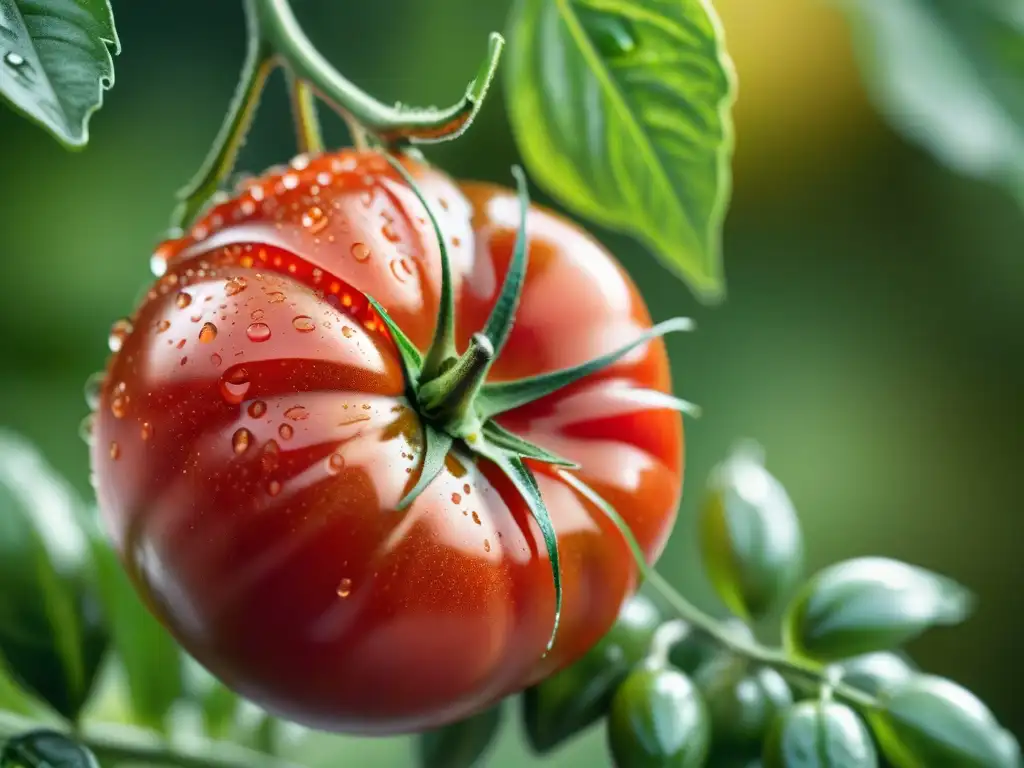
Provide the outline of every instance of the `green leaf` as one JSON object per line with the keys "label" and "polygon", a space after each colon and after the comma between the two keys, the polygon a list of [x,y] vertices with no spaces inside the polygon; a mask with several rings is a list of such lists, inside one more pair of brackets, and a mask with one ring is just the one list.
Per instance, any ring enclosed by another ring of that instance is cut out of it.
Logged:
{"label": "green leaf", "polygon": [[41,125],[69,148],[80,148],[88,142],[88,118],[102,105],[103,91],[113,86],[114,74],[111,52],[119,54],[120,48],[108,0],[3,0],[0,4],[0,93],[14,108]]}
{"label": "green leaf", "polygon": [[388,328],[398,351],[408,389],[413,387],[418,381],[422,364],[422,357],[418,349],[389,315],[382,305],[371,296],[365,295],[368,301]]}
{"label": "green leaf", "polygon": [[136,722],[159,731],[165,731],[167,714],[174,703],[183,693],[183,667],[182,654],[174,640],[143,603],[127,575],[120,560],[97,525],[88,527],[90,545],[97,568],[100,592],[117,653],[126,674],[133,715]]}
{"label": "green leaf", "polygon": [[646,665],[642,665],[627,677],[615,694],[608,719],[608,742],[617,768],[659,768],[666,766],[677,768],[699,768],[704,765],[709,748],[711,723],[700,694],[690,678],[677,670]]}
{"label": "green leaf", "polygon": [[735,449],[730,457],[712,471],[699,519],[700,540],[704,566],[719,596],[732,612],[746,620],[761,618],[797,585],[802,571],[804,550],[802,534],[796,512],[783,486],[765,469],[760,447],[744,444]]}
{"label": "green leaf", "polygon": [[622,607],[616,622],[608,633],[580,659],[525,691],[523,697],[523,721],[528,742],[534,751],[540,754],[547,753],[596,722],[607,713],[616,690],[631,669],[646,656],[654,633],[661,621],[660,613],[654,604],[642,595],[634,595]]}
{"label": "green leaf", "polygon": [[472,768],[483,765],[482,760],[491,747],[501,727],[504,707],[503,702],[464,720],[423,733],[417,738],[417,764],[423,768]]}
{"label": "green leaf", "polygon": [[841,681],[876,697],[883,691],[889,690],[908,681],[916,672],[916,667],[905,654],[898,652],[881,651],[864,654],[834,664],[842,674]]}
{"label": "green leaf", "polygon": [[99,768],[99,764],[88,748],[74,741],[67,736],[53,731],[38,730],[10,739],[0,754],[0,768]]}
{"label": "green leaf", "polygon": [[895,648],[916,637],[932,626],[960,623],[970,614],[974,599],[965,588],[948,578],[911,565],[887,558],[866,557],[846,561],[826,568],[811,578],[787,610],[783,630],[785,646],[793,653],[823,661],[833,661],[864,653]]}
{"label": "green leaf", "polygon": [[553,582],[555,593],[555,613],[551,636],[547,647],[549,651],[553,646],[561,615],[562,595],[561,570],[559,560],[557,535],[533,474],[518,456],[508,454],[502,450],[488,444],[484,441],[480,441],[473,447],[476,452],[495,463],[510,480],[522,496],[539,527],[543,536],[552,571]]}
{"label": "green leaf", "polygon": [[764,747],[763,760],[765,768],[878,768],[878,756],[870,733],[858,714],[845,705],[834,702],[806,701],[796,704],[775,721]]}
{"label": "green leaf", "polygon": [[451,435],[437,428],[428,422],[423,421],[422,425],[424,432],[425,448],[421,471],[418,479],[414,486],[398,504],[397,509],[401,511],[407,508],[433,480],[444,467],[446,459],[454,441]]}
{"label": "green leaf", "polygon": [[49,716],[46,707],[20,686],[16,681],[5,659],[0,653],[0,712],[9,712],[38,719],[42,719]]}
{"label": "green leaf", "polygon": [[712,730],[715,749],[746,752],[759,749],[776,717],[792,705],[793,697],[788,685],[778,672],[769,668],[750,670],[745,661],[729,656],[720,656],[707,664],[696,673],[694,680],[704,696],[713,725]]}
{"label": "green leaf", "polygon": [[610,365],[640,345],[672,332],[689,331],[693,329],[693,321],[687,318],[674,318],[658,324],[639,335],[636,339],[609,353],[599,356],[579,365],[524,379],[487,384],[482,387],[476,403],[480,419],[486,420],[564,388]]}
{"label": "green leaf", "polygon": [[939,160],[961,173],[1003,184],[1024,204],[1024,13],[1014,0],[842,0],[853,21],[857,49],[872,98],[893,126],[905,136],[930,150]]}
{"label": "green leaf", "polygon": [[424,208],[435,234],[439,248],[441,268],[441,282],[438,314],[433,339],[423,361],[422,373],[427,381],[437,377],[448,360],[456,356],[455,335],[455,304],[450,261],[445,236],[435,215],[415,180],[401,162],[389,154],[385,154],[386,159],[411,189]]}
{"label": "green leaf", "polygon": [[73,490],[45,461],[29,443],[12,433],[0,431],[0,620],[0,651],[17,679],[67,718],[75,718],[87,699],[108,643],[90,581],[92,575],[86,538],[80,526],[81,505]]}
{"label": "green leaf", "polygon": [[577,464],[554,454],[506,430],[492,420],[483,426],[484,437],[492,444],[517,455],[557,466],[569,468],[578,468]]}
{"label": "green leaf", "polygon": [[506,92],[511,123],[521,153],[532,176],[566,208],[610,228],[631,233],[653,250],[668,268],[682,277],[704,300],[720,299],[724,294],[721,258],[721,229],[731,189],[730,163],[734,141],[730,112],[735,93],[734,70],[724,47],[722,26],[709,0],[517,0],[509,22]]}
{"label": "green leaf", "polygon": [[933,676],[919,676],[881,696],[877,709],[869,712],[869,719],[886,757],[896,768],[918,768],[922,766],[963,766],[967,768],[1016,768],[1015,757],[1005,743],[1004,731],[984,704],[967,690],[949,680]]}

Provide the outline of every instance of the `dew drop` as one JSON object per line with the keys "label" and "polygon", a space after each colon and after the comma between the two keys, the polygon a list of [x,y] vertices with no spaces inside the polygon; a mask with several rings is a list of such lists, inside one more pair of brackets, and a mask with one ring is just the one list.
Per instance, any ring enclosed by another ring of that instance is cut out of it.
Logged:
{"label": "dew drop", "polygon": [[478,525],[481,525],[481,521],[477,511],[473,511],[472,514],[472,518],[474,523]]}
{"label": "dew drop", "polygon": [[490,552],[491,550],[491,546],[489,540],[485,539],[484,542],[484,551],[486,552]]}
{"label": "dew drop", "polygon": [[315,322],[308,316],[300,315],[293,318],[293,325],[296,330],[300,332],[312,332],[315,328]]}
{"label": "dew drop", "polygon": [[298,186],[299,182],[299,178],[296,174],[288,173],[282,179],[282,183],[285,189],[292,190]]}
{"label": "dew drop", "polygon": [[351,338],[354,334],[354,329],[348,326],[343,326],[342,331],[343,336],[347,338]]}
{"label": "dew drop", "polygon": [[263,416],[267,409],[266,403],[260,400],[255,400],[249,405],[248,410],[250,417],[255,418],[259,418]]}
{"label": "dew drop", "polygon": [[95,414],[89,414],[83,418],[79,426],[79,437],[87,444],[92,444],[93,433],[95,422]]}
{"label": "dew drop", "polygon": [[235,405],[240,404],[244,399],[251,385],[246,368],[238,368],[226,374],[221,380],[220,385],[221,393],[224,400],[230,404]]}
{"label": "dew drop", "polygon": [[132,322],[126,318],[118,319],[112,326],[108,340],[108,346],[111,352],[118,352],[122,347],[124,342],[133,330]]}
{"label": "dew drop", "polygon": [[462,496],[458,493],[453,493],[451,496],[452,503],[456,504],[460,504],[462,500]]}
{"label": "dew drop", "polygon": [[223,361],[221,356],[217,353],[211,354],[210,361],[214,367],[220,367]]}
{"label": "dew drop", "polygon": [[275,291],[268,294],[267,296],[268,302],[273,304],[282,302],[286,299],[285,294],[279,291]]}
{"label": "dew drop", "polygon": [[352,588],[352,580],[348,578],[343,578],[339,583],[337,590],[337,595],[342,598],[346,598],[351,594]]}
{"label": "dew drop", "polygon": [[116,441],[112,441],[110,445],[109,452],[110,459],[115,461],[119,459],[121,454],[121,450],[119,445]]}
{"label": "dew drop", "polygon": [[179,365],[183,367],[187,364],[188,358],[187,356],[183,356],[179,361]]}
{"label": "dew drop", "polygon": [[382,236],[390,242],[395,243],[400,240],[400,236],[391,222],[388,222],[382,226],[381,231]]}
{"label": "dew drop", "polygon": [[96,410],[100,402],[102,389],[105,379],[105,374],[102,372],[95,372],[87,378],[84,388],[84,395],[87,406],[92,410]]}
{"label": "dew drop", "polygon": [[278,431],[281,438],[285,440],[290,440],[294,433],[294,430],[292,426],[288,424],[281,424]]}
{"label": "dew drop", "polygon": [[439,198],[439,204],[441,208],[445,211],[449,210],[449,205],[448,201],[444,198]]}
{"label": "dew drop", "polygon": [[245,290],[247,286],[245,278],[241,277],[235,277],[228,280],[225,285],[225,293],[229,296],[233,296]]}
{"label": "dew drop", "polygon": [[284,412],[284,416],[289,419],[295,421],[304,420],[309,418],[309,412],[305,407],[298,405],[289,408]]}
{"label": "dew drop", "polygon": [[328,471],[332,474],[337,474],[345,467],[345,459],[340,453],[333,453],[328,460]]}
{"label": "dew drop", "polygon": [[463,492],[468,496],[471,492],[471,487],[469,483],[465,483],[463,487]]}
{"label": "dew drop", "polygon": [[319,234],[329,223],[329,218],[319,206],[313,206],[302,215],[301,220],[303,227],[313,234]]}
{"label": "dew drop", "polygon": [[211,322],[207,322],[202,326],[198,337],[200,342],[207,343],[211,342],[216,338],[218,331],[217,327]]}
{"label": "dew drop", "polygon": [[371,257],[371,250],[369,246],[360,241],[352,244],[350,251],[353,257],[360,262],[365,262]]}
{"label": "dew drop", "polygon": [[265,342],[271,338],[271,329],[267,324],[260,322],[250,323],[246,330],[246,334],[249,340],[256,343]]}
{"label": "dew drop", "polygon": [[411,266],[406,258],[391,260],[389,267],[392,274],[398,281],[403,283],[407,281],[413,274]]}
{"label": "dew drop", "polygon": [[250,317],[252,321],[259,321],[263,319],[265,314],[262,309],[257,309],[250,312]]}
{"label": "dew drop", "polygon": [[192,302],[192,297],[189,293],[182,291],[177,294],[175,303],[179,309],[183,309],[189,306]]}
{"label": "dew drop", "polygon": [[276,480],[270,480],[267,485],[267,493],[272,497],[276,496],[280,493],[281,487],[281,483]]}
{"label": "dew drop", "polygon": [[140,435],[142,440],[146,441],[150,440],[153,435],[153,428],[151,422],[143,422],[140,427]]}
{"label": "dew drop", "polygon": [[168,330],[171,324],[171,322],[165,319],[158,322],[156,327],[157,333],[162,333]]}
{"label": "dew drop", "polygon": [[579,15],[579,21],[594,42],[595,46],[605,58],[612,59],[631,53],[637,48],[637,41],[631,22],[625,18],[584,8]]}
{"label": "dew drop", "polygon": [[252,434],[247,428],[239,428],[234,433],[232,437],[232,444],[234,452],[237,456],[243,454],[249,449],[252,439]]}
{"label": "dew drop", "polygon": [[112,398],[110,408],[112,415],[119,420],[125,416],[129,400],[127,395],[118,394]]}

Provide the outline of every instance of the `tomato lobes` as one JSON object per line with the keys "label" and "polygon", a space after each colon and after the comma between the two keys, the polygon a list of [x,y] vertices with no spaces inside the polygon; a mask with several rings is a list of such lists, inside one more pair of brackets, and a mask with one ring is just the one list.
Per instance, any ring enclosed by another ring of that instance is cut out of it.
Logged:
{"label": "tomato lobes", "polygon": [[[211,209],[186,237],[164,244],[153,259],[160,276],[132,318],[112,331],[112,355],[99,395],[91,454],[107,528],[137,586],[181,643],[227,684],[272,711],[322,729],[372,734],[410,732],[468,716],[579,657],[607,631],[635,585],[636,567],[617,529],[546,465],[531,465],[558,533],[563,582],[563,617],[554,649],[543,655],[553,623],[554,591],[543,538],[524,501],[496,467],[454,448],[443,470],[407,511],[394,509],[419,475],[424,433],[415,403],[409,403],[396,348],[365,296],[375,297],[421,350],[433,337],[440,283],[438,243],[423,208],[382,156],[346,151],[250,182],[234,199]],[[581,465],[580,475],[618,508],[652,562],[672,529],[681,488],[682,432],[679,413],[645,404],[639,390],[671,391],[664,345],[656,340],[573,386],[499,417],[504,427]],[[495,380],[518,378],[577,364],[619,346],[650,326],[646,308],[626,274],[590,236],[550,212],[533,207],[528,220],[530,263],[515,327],[490,376]],[[435,169],[409,164],[446,237],[452,261],[460,350],[486,320],[509,263],[520,211],[513,192],[477,183],[458,186]]]}

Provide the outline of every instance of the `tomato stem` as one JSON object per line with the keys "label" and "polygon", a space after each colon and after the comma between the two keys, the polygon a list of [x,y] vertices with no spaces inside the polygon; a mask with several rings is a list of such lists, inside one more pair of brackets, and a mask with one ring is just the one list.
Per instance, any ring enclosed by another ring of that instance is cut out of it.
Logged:
{"label": "tomato stem", "polygon": [[475,412],[474,403],[477,394],[483,384],[495,354],[494,346],[484,333],[474,333],[466,350],[445,372],[435,379],[424,384],[420,389],[419,400],[423,415],[454,436],[464,437],[479,430],[480,424]]}
{"label": "tomato stem", "polygon": [[324,146],[314,92],[305,81],[297,79],[292,71],[288,71],[287,78],[299,150],[301,154],[315,155],[323,152]]}

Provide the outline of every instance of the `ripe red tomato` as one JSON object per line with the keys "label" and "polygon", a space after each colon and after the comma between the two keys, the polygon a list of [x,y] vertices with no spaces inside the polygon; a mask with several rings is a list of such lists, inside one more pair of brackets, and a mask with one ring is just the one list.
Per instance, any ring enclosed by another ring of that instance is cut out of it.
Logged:
{"label": "ripe red tomato", "polygon": [[[607,631],[636,583],[636,568],[622,536],[600,511],[559,479],[553,466],[530,462],[558,533],[565,601],[555,647],[544,655],[553,624],[555,590],[544,541],[523,500],[495,466],[454,449],[441,473],[406,512],[394,508],[420,472],[423,427],[407,400],[396,347],[363,295],[375,297],[420,348],[429,345],[439,305],[439,251],[433,229],[413,192],[379,154],[345,151],[271,173],[247,184],[234,200],[213,207],[186,237],[164,244],[154,259],[164,271],[131,320],[117,324],[93,433],[92,459],[106,527],[141,593],[186,649],[231,687],[275,713],[318,728],[366,734],[410,733],[468,716],[579,657]],[[565,390],[499,417],[501,425],[581,465],[580,476],[620,510],[650,560],[657,558],[673,525],[681,489],[682,427],[680,414],[641,403],[639,389],[671,391],[665,346],[657,339]],[[549,211],[534,206],[528,216],[530,264],[516,324],[490,378],[503,381],[574,365],[619,347],[651,325],[647,310],[627,274],[592,237]],[[483,326],[510,261],[520,204],[512,191],[479,183],[456,184],[438,170],[406,160],[446,234],[452,260],[460,348]]]}

